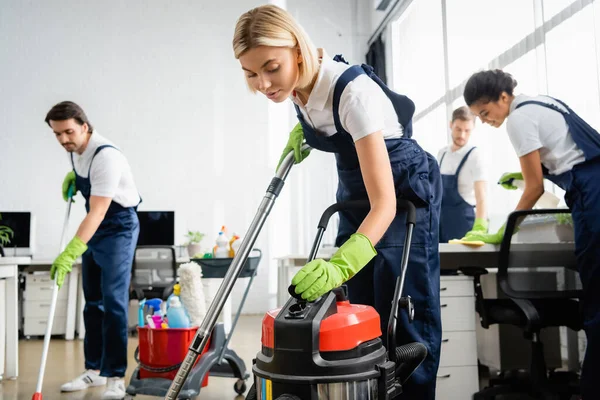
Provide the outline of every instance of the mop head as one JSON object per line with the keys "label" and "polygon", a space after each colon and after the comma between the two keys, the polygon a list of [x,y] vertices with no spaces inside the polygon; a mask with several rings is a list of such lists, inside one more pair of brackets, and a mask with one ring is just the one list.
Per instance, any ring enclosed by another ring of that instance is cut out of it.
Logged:
{"label": "mop head", "polygon": [[202,278],[201,266],[192,262],[190,263],[183,264],[179,267],[180,295],[180,300],[187,311],[190,318],[191,326],[200,326],[206,313],[205,296],[201,276]]}

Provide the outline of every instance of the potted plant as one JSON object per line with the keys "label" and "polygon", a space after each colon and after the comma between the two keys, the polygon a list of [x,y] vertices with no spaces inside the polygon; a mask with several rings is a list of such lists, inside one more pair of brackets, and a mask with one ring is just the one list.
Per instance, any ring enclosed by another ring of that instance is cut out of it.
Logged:
{"label": "potted plant", "polygon": [[[0,257],[4,257],[4,254],[3,247],[10,243],[12,237],[13,238],[14,237],[14,233],[12,229],[6,226],[0,225]],[[0,215],[0,221],[2,218],[0,213]]]}
{"label": "potted plant", "polygon": [[557,222],[555,226],[555,231],[558,238],[562,242],[574,242],[574,232],[572,214],[562,213],[560,214],[555,214],[554,216]]}
{"label": "potted plant", "polygon": [[201,252],[201,246],[200,244],[205,235],[203,233],[196,231],[189,231],[186,235],[187,240],[185,244],[187,246],[188,254],[190,258],[197,254]]}

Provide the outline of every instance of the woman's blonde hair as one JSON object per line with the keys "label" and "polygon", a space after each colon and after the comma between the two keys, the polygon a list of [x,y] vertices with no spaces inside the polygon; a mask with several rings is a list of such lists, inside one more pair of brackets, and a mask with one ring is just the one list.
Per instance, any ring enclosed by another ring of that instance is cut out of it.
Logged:
{"label": "woman's blonde hair", "polygon": [[299,65],[299,78],[298,87],[303,88],[309,85],[319,69],[319,63],[317,49],[303,29],[286,10],[270,4],[257,7],[243,14],[237,21],[233,41],[234,54],[237,60],[248,50],[261,46],[299,48],[302,59]]}

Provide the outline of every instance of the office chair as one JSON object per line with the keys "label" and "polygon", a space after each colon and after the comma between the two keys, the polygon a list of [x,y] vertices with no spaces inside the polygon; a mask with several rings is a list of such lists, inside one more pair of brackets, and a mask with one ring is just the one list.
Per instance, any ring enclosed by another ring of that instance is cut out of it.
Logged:
{"label": "office chair", "polygon": [[525,338],[531,342],[531,355],[529,371],[505,371],[500,373],[499,377],[490,379],[489,386],[474,394],[472,400],[505,399],[507,395],[523,394],[535,399],[552,400],[570,400],[573,395],[579,394],[579,384],[578,375],[573,372],[564,372],[548,371],[546,364],[540,333],[544,328],[565,326],[575,331],[581,330],[583,326],[583,319],[578,299],[582,296],[581,290],[547,291],[515,290],[510,284],[509,279],[510,273],[509,266],[513,261],[510,251],[512,237],[521,221],[529,215],[570,213],[568,209],[516,211],[509,215],[503,240],[500,247],[497,278],[500,288],[509,297],[500,299],[484,299],[480,276],[486,274],[488,270],[478,267],[465,267],[460,269],[463,274],[474,277],[476,309],[479,315],[482,327],[487,329],[491,324],[509,324],[522,329]]}
{"label": "office chair", "polygon": [[159,298],[166,300],[173,291],[173,287],[176,282],[177,276],[177,267],[175,246],[138,246],[135,251],[132,269],[132,275],[130,289],[130,299]]}

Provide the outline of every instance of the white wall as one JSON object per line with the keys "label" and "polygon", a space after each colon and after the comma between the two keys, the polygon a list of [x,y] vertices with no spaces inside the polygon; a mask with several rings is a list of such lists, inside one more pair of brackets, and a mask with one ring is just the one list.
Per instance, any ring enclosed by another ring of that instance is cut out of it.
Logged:
{"label": "white wall", "polygon": [[[58,0],[36,3],[4,0],[0,17],[0,128],[0,211],[32,211],[37,219],[36,258],[50,259],[56,256],[65,205],[60,194],[62,179],[71,166],[67,157],[42,119],[53,104],[68,99],[81,104],[98,131],[120,146],[130,163],[143,200],[140,210],[176,210],[176,243],[181,244],[188,228],[208,233],[204,244],[209,247],[220,226],[225,223],[230,231],[245,232],[268,185],[292,124],[290,106],[269,106],[265,98],[248,93],[238,62],[233,57],[231,38],[238,15],[263,2],[252,0],[220,2],[107,1],[82,3],[70,0]],[[313,236],[319,212],[332,201],[336,183],[332,155],[313,154],[303,167],[294,170],[266,228],[256,244],[264,250],[264,259],[246,308],[246,312],[262,312],[275,305],[276,283],[275,255],[308,250],[307,238]],[[287,1],[288,9],[297,17],[319,47],[325,47],[331,55],[342,51],[350,61],[362,62],[364,53],[358,44],[355,23],[358,0],[302,1]],[[72,214],[71,235],[84,216],[83,200],[79,195]],[[272,115],[289,111],[290,119],[282,121]],[[236,288],[234,300],[239,298],[240,289]]]}

